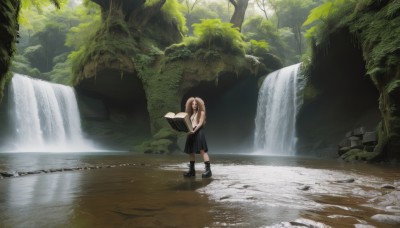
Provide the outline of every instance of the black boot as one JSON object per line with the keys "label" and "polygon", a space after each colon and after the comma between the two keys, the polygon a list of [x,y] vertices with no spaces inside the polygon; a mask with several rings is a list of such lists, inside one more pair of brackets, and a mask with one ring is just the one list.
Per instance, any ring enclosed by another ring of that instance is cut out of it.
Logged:
{"label": "black boot", "polygon": [[189,171],[184,173],[183,174],[184,177],[195,177],[195,161],[190,161]]}
{"label": "black boot", "polygon": [[205,164],[205,171],[202,175],[202,178],[208,178],[212,176],[212,174],[210,166],[210,162],[208,161],[204,162]]}

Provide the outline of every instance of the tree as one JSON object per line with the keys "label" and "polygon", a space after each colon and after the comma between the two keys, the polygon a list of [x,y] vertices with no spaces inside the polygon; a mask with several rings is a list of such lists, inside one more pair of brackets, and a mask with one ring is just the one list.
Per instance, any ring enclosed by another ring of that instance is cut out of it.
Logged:
{"label": "tree", "polygon": [[192,25],[195,23],[200,23],[202,18],[203,19],[213,19],[217,18],[221,19],[222,22],[229,22],[231,17],[228,11],[226,2],[224,1],[214,2],[210,2],[204,1],[199,3],[192,11],[191,9],[190,14],[185,14],[186,20],[186,24],[189,30],[189,35],[193,34],[193,29]]}
{"label": "tree", "polygon": [[265,0],[255,0],[256,3],[258,7],[263,13],[266,19],[268,20],[269,18],[268,19],[267,8],[267,1]]}
{"label": "tree", "polygon": [[321,1],[307,0],[269,0],[269,5],[274,9],[276,16],[276,22],[278,28],[288,27],[292,29],[294,41],[294,46],[299,57],[303,54],[303,50],[305,45],[303,32],[304,32],[303,24],[311,10]]}
{"label": "tree", "polygon": [[244,22],[242,32],[247,40],[255,40],[259,41],[264,40],[268,42],[270,46],[270,50],[273,55],[279,56],[282,60],[285,59],[285,54],[286,50],[285,48],[285,44],[282,38],[279,30],[271,21],[266,19],[261,16],[255,16],[248,19]]}
{"label": "tree", "polygon": [[235,8],[234,12],[231,18],[230,22],[240,30],[238,31],[241,31],[242,23],[243,25],[244,18],[247,8],[249,0],[229,0],[229,1]]}
{"label": "tree", "polygon": [[190,0],[185,0],[184,3],[185,1],[186,8],[187,10],[186,15],[190,15],[190,14],[193,10],[195,6],[199,1],[200,3],[200,0],[193,0],[195,1],[191,4]]}

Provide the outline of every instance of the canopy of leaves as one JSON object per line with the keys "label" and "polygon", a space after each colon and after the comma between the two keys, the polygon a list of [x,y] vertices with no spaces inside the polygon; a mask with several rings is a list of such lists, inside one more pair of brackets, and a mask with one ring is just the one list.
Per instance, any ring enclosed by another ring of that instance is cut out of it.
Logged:
{"label": "canopy of leaves", "polygon": [[326,38],[327,33],[321,31],[329,30],[338,25],[340,21],[345,15],[349,15],[354,8],[356,0],[329,0],[323,4],[313,9],[309,15],[308,15],[307,19],[303,24],[303,26],[308,26],[313,25],[307,31],[305,35],[308,39],[312,37],[319,43]]}
{"label": "canopy of leaves", "polygon": [[[60,9],[56,10],[52,7],[43,7],[39,10],[35,8],[23,11],[31,17],[30,24],[22,24],[20,28],[21,32],[21,36],[17,45],[18,53],[23,54],[30,64],[26,64],[16,59],[13,65],[13,72],[29,74],[31,76],[65,84],[67,82],[71,81],[71,69],[70,62],[66,63],[66,58],[73,48],[78,49],[83,42],[81,38],[85,37],[83,34],[91,33],[96,24],[91,21],[99,21],[99,11],[95,12],[98,7],[92,7],[96,4],[85,3],[91,7],[88,9],[82,5],[75,6],[67,5]],[[81,29],[82,32],[77,32],[77,27],[80,23],[84,25],[89,24],[85,29]],[[32,70],[26,70],[31,66]],[[65,70],[60,68],[65,66]]]}
{"label": "canopy of leaves", "polygon": [[246,40],[253,40],[266,41],[269,45],[270,52],[276,55],[283,59],[284,58],[283,54],[285,51],[285,44],[283,40],[279,30],[271,21],[264,18],[260,16],[250,17],[243,25],[242,30],[244,34]]}
{"label": "canopy of leaves", "polygon": [[21,0],[21,12],[19,15],[19,23],[25,26],[32,26],[31,21],[31,17],[30,19],[29,15],[32,10],[36,10],[40,12],[42,12],[45,8],[47,11],[50,7],[50,9],[55,9],[52,7],[55,7],[59,9],[63,6],[69,1],[67,0]]}

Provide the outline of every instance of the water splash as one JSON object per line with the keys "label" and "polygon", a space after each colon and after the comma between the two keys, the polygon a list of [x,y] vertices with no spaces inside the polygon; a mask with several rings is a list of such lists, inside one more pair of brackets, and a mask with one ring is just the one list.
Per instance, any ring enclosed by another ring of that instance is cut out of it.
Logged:
{"label": "water splash", "polygon": [[78,107],[76,100],[75,93],[72,87],[62,85],[31,78],[20,74],[14,74],[11,85],[11,104],[10,111],[13,133],[13,138],[10,142],[10,150],[24,152],[70,152],[91,151],[95,150],[93,145],[83,137]]}
{"label": "water splash", "polygon": [[296,116],[298,108],[297,93],[299,90],[299,85],[297,77],[300,63],[298,63],[273,72],[268,75],[261,86],[258,99],[257,112],[255,120],[255,135],[254,140],[255,151],[270,155],[292,156],[295,155],[295,146],[296,142],[295,127]]}

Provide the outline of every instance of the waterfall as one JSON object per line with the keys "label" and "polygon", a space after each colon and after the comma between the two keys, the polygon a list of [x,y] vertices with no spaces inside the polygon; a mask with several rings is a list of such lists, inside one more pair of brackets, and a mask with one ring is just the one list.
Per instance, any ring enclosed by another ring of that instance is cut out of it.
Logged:
{"label": "waterfall", "polygon": [[10,141],[10,145],[12,151],[30,152],[33,151],[38,152],[77,151],[92,151],[94,150],[88,141],[84,139],[82,132],[79,112],[74,91],[72,87],[62,85],[31,78],[20,74],[14,74],[11,84],[11,103],[10,112],[13,132],[11,133],[13,137]]}
{"label": "waterfall", "polygon": [[295,155],[295,147],[297,139],[295,133],[296,116],[299,105],[297,93],[301,89],[302,85],[298,81],[297,75],[300,63],[280,69],[267,75],[267,76],[262,85],[259,92],[256,117],[255,120],[255,133],[254,141],[255,151],[265,154],[270,155],[291,156]]}

